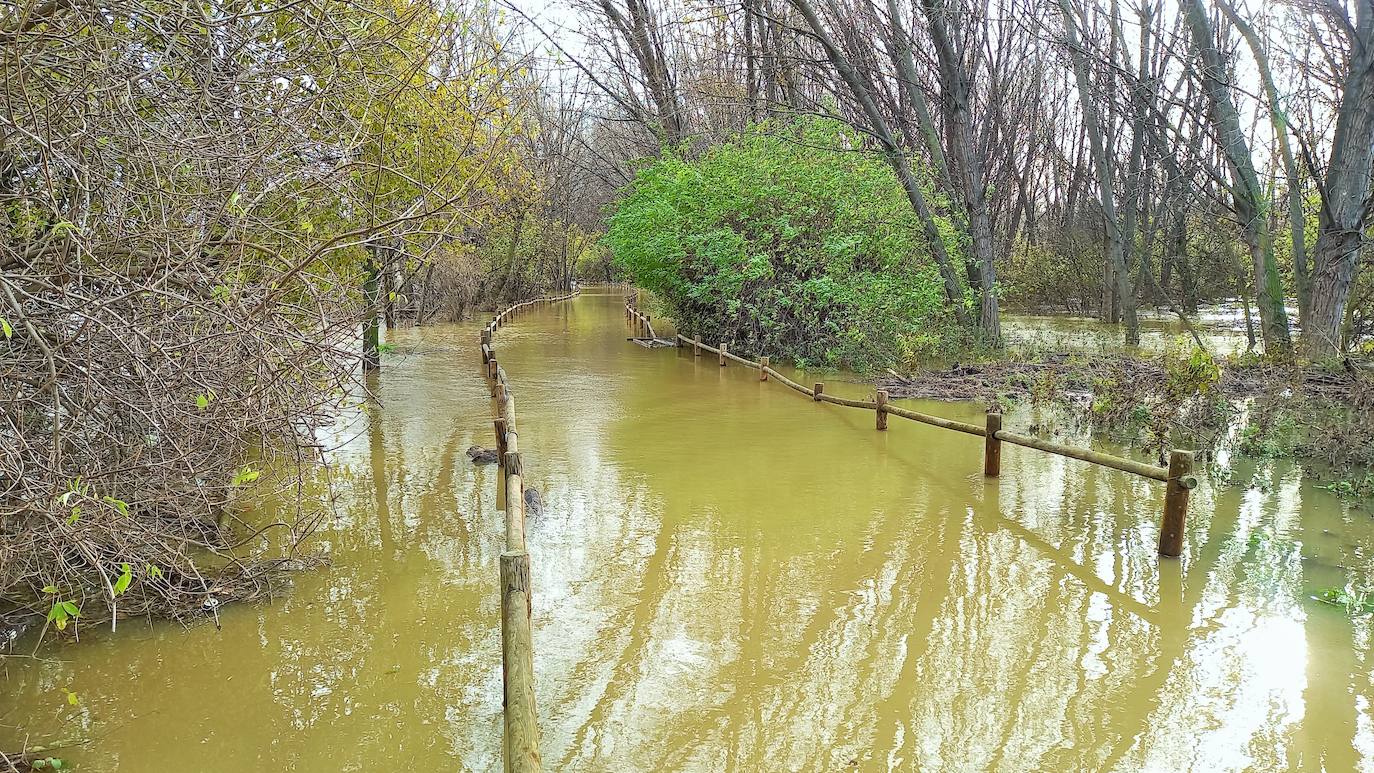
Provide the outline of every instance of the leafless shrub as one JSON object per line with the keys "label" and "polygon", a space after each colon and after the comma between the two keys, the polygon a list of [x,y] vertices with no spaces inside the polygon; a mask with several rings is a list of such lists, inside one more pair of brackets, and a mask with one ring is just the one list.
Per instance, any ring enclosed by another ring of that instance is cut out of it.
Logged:
{"label": "leafless shrub", "polygon": [[[33,613],[64,624],[76,608],[84,621],[149,613],[179,616],[271,590],[267,581],[319,517],[297,496],[276,522],[246,528],[232,516],[239,491],[271,482],[292,493],[316,457],[313,432],[350,388],[364,306],[357,292],[363,247],[370,239],[432,239],[456,199],[410,171],[386,169],[387,106],[437,92],[426,79],[440,44],[456,35],[429,7],[326,2],[267,6],[125,2],[98,4],[22,0],[0,4],[0,100],[0,456],[0,616]],[[264,542],[287,548],[264,561]],[[455,154],[481,150],[477,139]]]}

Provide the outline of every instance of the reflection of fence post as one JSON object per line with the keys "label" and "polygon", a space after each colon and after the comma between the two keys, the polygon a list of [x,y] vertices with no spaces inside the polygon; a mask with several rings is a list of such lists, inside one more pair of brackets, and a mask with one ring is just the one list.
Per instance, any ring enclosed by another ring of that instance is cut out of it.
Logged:
{"label": "reflection of fence post", "polygon": [[504,733],[506,770],[512,773],[540,772],[541,766],[534,688],[531,619],[530,568],[528,553],[523,551],[506,551],[500,557],[502,636],[505,711]]}
{"label": "reflection of fence post", "polygon": [[759,363],[760,367],[760,381],[768,381],[768,375],[767,371],[769,367],[770,361],[768,356],[762,356]]}
{"label": "reflection of fence post", "polygon": [[1190,491],[1196,485],[1192,475],[1194,457],[1191,451],[1174,450],[1170,452],[1165,500],[1158,552],[1163,556],[1176,557],[1181,556]]}
{"label": "reflection of fence post", "polygon": [[888,393],[884,390],[878,390],[876,393],[876,429],[880,431],[887,431],[887,413],[886,408],[888,401]]}
{"label": "reflection of fence post", "polygon": [[1002,414],[989,409],[986,416],[985,429],[985,447],[984,474],[988,477],[998,477],[1000,473],[1001,441],[995,436],[1002,428]]}
{"label": "reflection of fence post", "polygon": [[822,396],[824,389],[824,384],[820,382],[816,382],[814,385],[813,393],[813,400],[819,402],[822,400]]}
{"label": "reflection of fence post", "polygon": [[719,364],[722,368],[726,366],[726,360],[727,344],[723,342],[718,344],[719,352]]}

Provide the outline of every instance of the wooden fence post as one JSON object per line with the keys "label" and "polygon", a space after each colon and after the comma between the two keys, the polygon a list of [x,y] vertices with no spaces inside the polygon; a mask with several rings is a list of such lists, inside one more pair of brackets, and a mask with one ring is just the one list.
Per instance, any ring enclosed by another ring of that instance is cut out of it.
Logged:
{"label": "wooden fence post", "polygon": [[699,335],[694,337],[694,343],[693,341],[694,351],[694,357],[701,357],[701,338]]}
{"label": "wooden fence post", "polygon": [[499,364],[494,351],[491,358],[488,362],[488,377],[492,383],[492,394],[495,395],[495,385],[499,368]]}
{"label": "wooden fence post", "polygon": [[520,454],[515,451],[506,451],[502,456],[506,477],[506,549],[525,550],[525,512],[523,474],[523,466]]}
{"label": "wooden fence post", "polygon": [[876,430],[883,431],[887,430],[888,418],[886,408],[888,401],[888,393],[884,390],[878,390],[876,393]]}
{"label": "wooden fence post", "polygon": [[769,356],[762,356],[759,361],[760,367],[760,381],[768,381],[768,375],[767,371],[769,367],[770,361]]}
{"label": "wooden fence post", "polygon": [[500,557],[504,708],[504,725],[505,769],[513,773],[527,773],[541,771],[541,764],[534,688],[529,555],[523,551],[506,551]]}
{"label": "wooden fence post", "polygon": [[507,441],[506,436],[507,432],[506,425],[506,421],[504,417],[499,417],[494,420],[494,427],[496,438],[496,448],[498,455],[498,462],[503,465],[505,457]]}
{"label": "wooden fence post", "polygon": [[1196,484],[1191,475],[1193,468],[1194,456],[1192,451],[1174,450],[1170,452],[1164,509],[1159,542],[1159,552],[1161,556],[1176,557],[1181,556],[1187,511],[1191,488]]}
{"label": "wooden fence post", "polygon": [[721,367],[725,367],[727,362],[726,355],[727,349],[727,345],[724,341],[719,344],[719,364]]}
{"label": "wooden fence post", "polygon": [[1000,473],[1001,441],[995,436],[1002,428],[1002,414],[989,409],[986,416],[985,429],[985,447],[984,474],[988,477],[998,477]]}
{"label": "wooden fence post", "polygon": [[816,382],[814,385],[813,393],[813,400],[819,402],[822,400],[822,396],[824,389],[824,384],[820,382]]}

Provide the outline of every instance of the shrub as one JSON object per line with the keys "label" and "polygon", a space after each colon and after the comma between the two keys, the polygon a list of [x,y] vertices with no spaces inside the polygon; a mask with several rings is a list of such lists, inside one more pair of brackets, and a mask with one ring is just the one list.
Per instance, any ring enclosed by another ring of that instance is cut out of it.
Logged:
{"label": "shrub", "polygon": [[812,119],[785,126],[762,124],[692,160],[670,154],[642,170],[611,216],[606,241],[619,265],[661,299],[684,333],[700,334],[707,341],[726,340],[740,351],[832,366],[875,369],[936,351],[955,334],[935,266],[928,258],[921,227],[894,175],[879,158],[853,150],[858,140],[836,122]]}

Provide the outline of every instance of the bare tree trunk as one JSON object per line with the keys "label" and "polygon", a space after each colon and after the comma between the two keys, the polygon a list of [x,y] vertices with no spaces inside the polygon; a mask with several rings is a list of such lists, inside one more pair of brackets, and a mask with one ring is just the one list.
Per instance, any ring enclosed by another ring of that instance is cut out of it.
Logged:
{"label": "bare tree trunk", "polygon": [[904,154],[897,144],[888,122],[873,100],[870,87],[839,50],[826,31],[814,8],[808,0],[790,0],[793,6],[800,12],[849,91],[862,110],[869,124],[868,128],[883,146],[885,157],[894,170],[912,206],[924,226],[928,243],[942,278],[946,296],[958,321],[962,324],[969,324],[968,316],[964,308],[962,289],[932,212]]}
{"label": "bare tree trunk", "polygon": [[1374,164],[1374,0],[1359,0],[1356,4],[1356,23],[1349,32],[1353,39],[1349,67],[1335,124],[1331,153],[1322,190],[1323,196],[1318,235],[1314,249],[1310,313],[1303,331],[1305,349],[1312,356],[1336,355],[1343,349],[1342,327],[1359,254],[1363,243],[1362,230],[1367,220],[1372,168]]}
{"label": "bare tree trunk", "polygon": [[377,245],[370,242],[367,246],[368,257],[364,265],[364,274],[363,295],[366,312],[364,320],[362,364],[365,371],[380,369],[379,342],[379,286],[380,264]]}
{"label": "bare tree trunk", "polygon": [[1001,343],[1000,317],[996,292],[995,249],[987,198],[984,163],[975,147],[971,112],[972,82],[976,69],[977,54],[973,54],[975,64],[965,65],[964,59],[955,49],[947,24],[946,10],[935,0],[921,0],[939,62],[946,130],[957,164],[958,193],[962,199],[968,216],[968,229],[979,273],[980,307],[979,328],[985,342],[998,347]]}
{"label": "bare tree trunk", "polygon": [[1286,196],[1292,241],[1294,282],[1298,300],[1299,325],[1305,323],[1310,305],[1310,272],[1307,259],[1306,236],[1306,217],[1304,211],[1300,172],[1290,142],[1287,117],[1276,86],[1266,50],[1253,27],[1238,14],[1229,0],[1216,0],[1218,6],[1242,34],[1255,60],[1269,107],[1269,115],[1285,172],[1287,184]]}
{"label": "bare tree trunk", "polygon": [[641,72],[650,97],[654,104],[661,131],[660,140],[670,144],[677,144],[687,137],[681,101],[668,68],[661,41],[657,34],[657,23],[652,11],[643,0],[626,0],[626,13],[622,13],[611,0],[600,0],[600,6],[607,18],[623,37]]}
{"label": "bare tree trunk", "polygon": [[1092,98],[1086,58],[1079,37],[1076,21],[1068,0],[1058,0],[1077,84],[1083,113],[1083,119],[1098,180],[1099,198],[1108,237],[1108,264],[1111,268],[1112,286],[1123,303],[1126,325],[1126,344],[1133,347],[1139,344],[1139,330],[1132,279],[1125,265],[1124,246],[1116,211],[1113,172],[1106,151],[1103,133]]}
{"label": "bare tree trunk", "polygon": [[1265,350],[1270,356],[1286,357],[1292,354],[1288,320],[1269,224],[1267,200],[1259,183],[1250,149],[1243,132],[1222,55],[1216,44],[1214,30],[1200,0],[1187,0],[1185,15],[1200,62],[1202,81],[1210,103],[1212,123],[1230,172],[1233,208],[1240,222],[1243,238],[1253,263],[1254,289]]}

